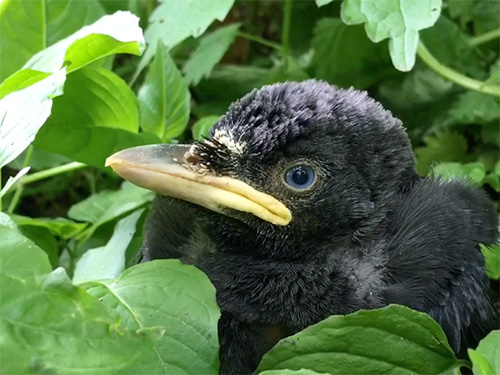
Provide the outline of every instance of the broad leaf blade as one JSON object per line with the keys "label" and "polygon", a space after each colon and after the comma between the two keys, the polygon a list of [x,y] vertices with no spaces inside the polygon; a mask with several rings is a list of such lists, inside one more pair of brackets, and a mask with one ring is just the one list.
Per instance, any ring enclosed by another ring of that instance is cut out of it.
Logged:
{"label": "broad leaf blade", "polygon": [[307,369],[322,373],[359,375],[370,374],[459,374],[459,367],[463,364],[455,356],[447,341],[444,333],[439,325],[427,315],[402,306],[392,305],[381,309],[369,311],[362,311],[346,316],[333,316],[294,335],[281,341],[263,357],[259,370],[279,370],[283,369],[294,370]]}
{"label": "broad leaf blade", "polygon": [[20,68],[29,60],[32,55],[46,47],[44,39],[44,3],[40,1],[5,0],[0,3],[0,56],[2,56],[2,62],[0,65],[0,82]]}
{"label": "broad leaf blade", "polygon": [[22,90],[11,93],[0,100],[0,168],[14,159],[29,146],[38,131],[42,126],[51,113],[52,107],[53,97],[62,94],[62,90],[66,77],[66,71],[62,70]]}
{"label": "broad leaf blade", "polygon": [[103,168],[106,157],[121,149],[147,143],[156,143],[160,140],[152,135],[144,134],[137,134],[139,118],[136,99],[130,87],[117,75],[107,70],[99,68],[85,68],[69,75],[65,87],[65,94],[54,101],[53,113],[36,139],[36,146],[49,152],[55,152],[81,162]]}
{"label": "broad leaf blade", "polygon": [[[62,373],[72,375],[86,373],[113,374],[126,372],[159,374],[163,373],[161,364],[156,361],[153,346],[155,336],[121,328],[118,314],[108,309],[97,299],[91,296],[83,290],[72,285],[64,270],[60,268],[47,275],[51,268],[45,253],[32,242],[13,230],[0,226],[0,304],[0,352],[5,360],[0,361],[0,372],[8,374],[31,373]],[[72,355],[61,355],[61,353],[72,353]]]}
{"label": "broad leaf blade", "polygon": [[106,246],[88,250],[80,259],[76,264],[73,278],[73,282],[78,283],[95,280],[112,279],[119,277],[125,268],[125,252],[136,230],[136,223],[143,211],[143,209],[134,212],[117,223],[113,234]]}
{"label": "broad leaf blade", "polygon": [[201,79],[209,76],[213,68],[222,58],[231,44],[232,44],[237,34],[240,25],[239,23],[221,27],[212,33],[204,35],[200,40],[200,44],[198,46],[193,52],[184,66],[183,71],[185,75],[185,81],[189,84],[197,85]]}
{"label": "broad leaf blade", "polygon": [[90,293],[112,309],[119,312],[122,317],[123,325],[129,329],[136,329],[142,326],[152,326],[163,325],[167,327],[164,336],[155,343],[158,358],[164,365],[164,373],[181,374],[216,374],[218,366],[217,322],[220,314],[215,299],[215,291],[206,275],[194,267],[182,264],[179,260],[157,260],[131,267],[115,282],[107,284],[92,282],[81,284]]}
{"label": "broad leaf blade", "polygon": [[203,118],[202,118],[195,123],[192,128],[192,134],[194,139],[197,140],[201,140],[204,138],[208,138],[210,129],[214,124],[215,122],[219,120],[221,116],[208,116]]}
{"label": "broad leaf blade", "polygon": [[10,93],[16,91],[23,89],[39,81],[44,79],[50,75],[50,73],[40,72],[35,70],[27,69],[22,69],[6,79],[0,86],[0,99],[1,99]]}
{"label": "broad leaf blade", "polygon": [[15,215],[11,215],[12,220],[20,227],[26,226],[31,227],[41,227],[50,230],[53,234],[58,236],[64,239],[69,239],[75,236],[84,229],[85,229],[86,225],[85,223],[77,223],[73,221],[69,220],[65,218],[33,218],[25,216]]}
{"label": "broad leaf blade", "polygon": [[[61,68],[68,57],[74,66],[71,70],[75,70],[84,66],[101,57],[107,56],[115,51],[125,51],[129,53],[141,53],[144,47],[144,42],[142,31],[138,25],[139,19],[134,15],[129,12],[117,12],[112,15],[106,15],[91,25],[84,27],[75,33],[38,53],[27,62],[24,67],[45,72],[52,72]],[[85,43],[76,41],[85,37]],[[90,34],[102,34],[106,37]],[[75,47],[71,48],[70,47],[76,42]],[[69,56],[65,56],[68,51]]]}
{"label": "broad leaf blade", "polygon": [[[477,357],[481,356],[480,360],[476,359],[472,355],[471,357],[473,364],[473,370],[474,374],[479,375],[496,374],[500,373],[500,330],[496,330],[491,332],[484,338],[480,342],[478,346],[475,351],[478,356]],[[488,371],[480,371],[484,369]],[[484,366],[480,366],[481,363]]]}
{"label": "broad leaf blade", "polygon": [[172,1],[164,0],[160,4],[154,11],[149,20],[149,24],[145,32],[145,37],[148,47],[135,73],[135,78],[147,66],[155,54],[159,39],[168,50],[190,36],[197,37],[204,33],[210,24],[217,18],[220,22],[225,18],[232,6],[235,0],[217,0],[213,1],[195,0]]}
{"label": "broad leaf blade", "polygon": [[418,31],[433,26],[440,15],[442,0],[386,0],[382,1],[372,0],[345,0],[342,5],[341,17],[346,24],[356,24],[365,23],[365,30],[372,41],[378,42],[389,37],[389,50],[394,65],[398,70],[405,71],[411,70],[414,64],[419,36]]}
{"label": "broad leaf blade", "polygon": [[74,220],[92,223],[93,227],[97,227],[105,223],[110,221],[119,216],[137,208],[153,199],[154,193],[148,190],[136,186],[128,182],[124,182],[120,190],[116,191],[105,190],[93,195],[86,199],[72,206],[68,212],[68,216]]}
{"label": "broad leaf blade", "polygon": [[164,47],[159,40],[159,45],[155,59],[143,85],[139,91],[138,97],[139,103],[141,127],[145,130],[155,134],[167,141],[180,135],[185,129],[189,120],[190,106],[190,94],[187,85],[184,81],[180,72]]}
{"label": "broad leaf blade", "polygon": [[383,45],[371,43],[361,26],[347,26],[338,18],[321,18],[314,29],[314,37],[312,43],[312,47],[314,51],[313,59],[311,64],[315,74],[315,78],[324,79],[336,85],[344,87],[354,86],[360,89],[368,87],[381,78],[389,70],[393,70]]}

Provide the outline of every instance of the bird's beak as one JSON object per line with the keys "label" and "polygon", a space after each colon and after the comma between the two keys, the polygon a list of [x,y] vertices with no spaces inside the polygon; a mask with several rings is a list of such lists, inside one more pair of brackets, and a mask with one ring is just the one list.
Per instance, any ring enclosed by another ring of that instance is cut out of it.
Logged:
{"label": "bird's beak", "polygon": [[106,165],[111,167],[118,174],[125,179],[137,185],[167,196],[173,197],[191,202],[217,212],[224,213],[225,208],[250,213],[264,220],[277,225],[287,225],[292,219],[291,213],[285,205],[273,197],[257,190],[240,180],[223,176],[216,176],[198,171],[194,168],[190,168],[186,158],[191,149],[192,145],[177,145],[163,144],[136,147],[120,151],[107,158]]}

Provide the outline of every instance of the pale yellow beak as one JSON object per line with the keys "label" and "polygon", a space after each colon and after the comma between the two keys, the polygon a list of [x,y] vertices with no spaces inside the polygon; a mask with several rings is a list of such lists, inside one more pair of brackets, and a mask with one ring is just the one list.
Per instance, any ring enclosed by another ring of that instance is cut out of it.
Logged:
{"label": "pale yellow beak", "polygon": [[122,150],[107,158],[106,165],[111,167],[118,174],[125,179],[137,185],[167,196],[173,197],[191,202],[217,212],[224,213],[224,208],[250,213],[273,224],[284,226],[290,223],[292,216],[290,210],[282,203],[270,195],[260,192],[244,182],[233,178],[200,173],[186,167],[185,155],[191,149],[192,145],[169,145],[163,144],[143,146]]}

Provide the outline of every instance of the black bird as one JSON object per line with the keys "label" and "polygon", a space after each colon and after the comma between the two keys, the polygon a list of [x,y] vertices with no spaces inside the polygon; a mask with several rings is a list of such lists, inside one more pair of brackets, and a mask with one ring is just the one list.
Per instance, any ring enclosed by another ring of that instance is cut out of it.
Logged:
{"label": "black bird", "polygon": [[189,145],[167,145],[147,146],[125,150],[110,157],[107,162],[117,173],[137,184],[158,192],[146,227],[144,259],[178,258],[205,271],[215,286],[222,314],[219,324],[221,374],[248,374],[255,370],[261,358],[277,341],[333,314],[346,314],[362,309],[374,309],[395,302],[428,313],[443,327],[453,348],[458,352],[477,341],[495,326],[496,313],[487,295],[488,284],[478,243],[492,244],[497,236],[497,216],[491,203],[483,192],[458,181],[446,182],[437,178],[420,179],[416,172],[414,156],[402,123],[364,92],[340,89],[323,82],[312,81],[276,84],[253,91],[230,106],[229,111],[212,127],[209,139]]}

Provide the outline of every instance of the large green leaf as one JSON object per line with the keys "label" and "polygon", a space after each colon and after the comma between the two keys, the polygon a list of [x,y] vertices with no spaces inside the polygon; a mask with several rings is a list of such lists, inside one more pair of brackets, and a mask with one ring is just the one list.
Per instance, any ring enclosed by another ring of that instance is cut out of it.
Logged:
{"label": "large green leaf", "polygon": [[415,153],[417,157],[417,169],[420,174],[424,175],[429,172],[433,164],[440,162],[462,162],[466,160],[467,142],[464,136],[459,133],[447,132],[438,132],[433,135],[428,135],[423,138],[425,146],[415,148]]}
{"label": "large green leaf", "polygon": [[184,66],[183,71],[185,75],[185,79],[188,84],[198,84],[201,79],[209,76],[213,68],[222,58],[231,44],[232,44],[237,34],[240,24],[238,23],[222,27],[216,30],[215,32],[207,34],[202,37],[198,46],[193,52]]}
{"label": "large green leaf", "polygon": [[140,115],[140,124],[143,129],[156,135],[164,140],[169,140],[178,136],[184,131],[189,120],[190,106],[190,94],[188,88],[174,62],[169,55],[167,49],[163,47],[161,41],[159,41],[159,46],[153,63],[144,83],[140,89],[138,95]]}
{"label": "large green leaf", "polygon": [[38,53],[31,58],[23,67],[45,72],[54,72],[61,68],[65,63],[68,64],[68,71],[76,70],[96,60],[114,53],[130,53],[140,55],[145,47],[142,31],[138,25],[139,19],[134,15],[129,12],[118,12],[112,15],[108,15],[104,16],[91,25],[82,28],[73,34]]}
{"label": "large green leaf", "polygon": [[367,38],[362,26],[347,26],[338,18],[321,18],[315,27],[312,45],[314,52],[312,63],[315,78],[324,79],[334,84],[344,87],[354,86],[361,89],[368,87],[378,80],[392,68],[383,45],[373,43]]}
{"label": "large green leaf", "polygon": [[204,138],[208,138],[210,128],[213,126],[216,121],[220,119],[221,116],[217,116],[213,115],[215,116],[208,116],[200,119],[193,125],[192,129],[192,133],[193,139],[197,140],[201,140]]}
{"label": "large green leaf", "polygon": [[473,367],[473,373],[476,375],[481,375],[500,374],[500,330],[496,330],[489,333],[485,338],[481,340],[476,350],[469,349],[468,351],[472,361]]}
{"label": "large green leaf", "polygon": [[3,359],[0,363],[0,372],[7,374],[48,373],[75,374],[92,374],[141,373],[161,374],[163,368],[157,360],[153,345],[158,329],[130,330],[120,327],[120,317],[105,307],[99,300],[73,285],[62,268],[46,275],[51,269],[45,253],[32,242],[16,232],[4,226],[0,226],[0,300],[0,354]]}
{"label": "large green leaf", "polygon": [[18,91],[9,94],[0,100],[0,168],[14,159],[29,146],[38,131],[42,126],[51,113],[53,101],[53,97],[57,96],[62,94],[62,90],[66,77],[65,71],[61,70],[30,86]]}
{"label": "large green leaf", "polygon": [[59,246],[57,241],[53,234],[47,229],[42,227],[28,226],[19,226],[18,229],[23,235],[32,241],[46,253],[53,268],[57,268],[59,265]]}
{"label": "large green leaf", "polygon": [[45,228],[49,230],[54,234],[64,239],[68,239],[73,237],[83,230],[87,225],[84,223],[77,223],[73,221],[69,220],[65,218],[33,218],[25,216],[17,215],[11,215],[12,220],[20,227],[24,226],[39,227]]}
{"label": "large green leaf", "polygon": [[[330,375],[327,373],[320,373],[307,369],[293,370],[283,369],[281,370],[271,370],[260,372],[259,375]],[[316,1],[320,1],[322,0],[318,0]]]}
{"label": "large green leaf", "polygon": [[125,268],[125,252],[136,230],[136,223],[143,211],[143,209],[134,212],[118,222],[111,238],[105,246],[89,250],[77,261],[73,277],[73,282],[77,283],[81,282],[108,279],[118,278]]}
{"label": "large green leaf", "polygon": [[[477,47],[473,46],[469,36],[462,31],[457,25],[444,16],[441,16],[433,27],[422,31],[420,36],[426,47],[439,62],[474,78],[482,80],[486,79],[484,61]],[[443,48],[444,44],[448,48]]]}
{"label": "large green leaf", "polygon": [[105,13],[98,0],[42,0],[38,1],[6,0],[0,6],[0,16],[2,20],[0,24],[0,55],[10,57],[1,61],[0,68],[0,82],[21,67],[37,52],[72,34],[85,25],[95,21]]}
{"label": "large green leaf", "polygon": [[83,1],[79,0],[44,0],[46,11],[46,39],[47,47],[71,35],[83,27],[96,21],[105,14],[105,12],[99,0],[87,0]]}
{"label": "large green leaf", "polygon": [[49,76],[49,73],[42,72],[30,69],[23,69],[18,71],[6,79],[0,86],[0,99],[1,99],[10,93],[16,91],[23,89]]}
{"label": "large green leaf", "polygon": [[2,57],[2,62],[0,65],[0,82],[20,68],[35,53],[46,47],[44,37],[44,23],[43,19],[44,11],[44,6],[43,1],[5,0],[0,3],[0,54]]}
{"label": "large green leaf", "polygon": [[82,285],[89,293],[98,298],[106,305],[121,315],[124,328],[135,330],[145,327],[162,325],[167,327],[164,336],[156,342],[157,361],[162,361],[165,374],[216,374],[218,366],[218,352],[217,323],[219,316],[219,310],[215,300],[215,290],[206,275],[194,267],[182,264],[179,260],[158,260],[137,265],[125,271],[123,275],[114,282],[108,283],[89,282]]}
{"label": "large green leaf", "polygon": [[480,245],[481,250],[484,257],[485,258],[486,272],[489,278],[496,280],[500,280],[500,243],[496,243],[488,246],[484,245]]}
{"label": "large green leaf", "polygon": [[36,138],[36,146],[44,150],[61,154],[75,160],[102,168],[107,157],[120,149],[147,143],[156,143],[160,140],[151,134],[137,134],[139,125],[139,118],[136,99],[130,87],[117,75],[107,70],[99,68],[85,68],[69,75],[65,87],[65,94],[55,100],[51,116]]}
{"label": "large green leaf", "polygon": [[333,316],[296,334],[281,341],[263,357],[259,370],[276,370],[287,369],[292,370],[309,369],[320,373],[361,375],[370,374],[460,374],[459,368],[463,363],[457,360],[447,341],[444,333],[439,325],[427,315],[399,305],[392,305],[381,309],[369,311],[362,311],[346,316]]}
{"label": "large green leaf", "polygon": [[92,227],[87,230],[92,232],[99,226],[143,205],[153,199],[154,193],[148,190],[136,186],[128,182],[124,182],[120,190],[116,191],[105,190],[93,195],[86,199],[72,206],[68,211],[68,215],[71,219],[91,223]]}
{"label": "large green leaf", "polygon": [[224,19],[231,8],[235,0],[214,0],[210,1],[200,0],[192,0],[174,1],[164,0],[156,7],[149,20],[149,24],[145,32],[145,37],[148,47],[140,63],[136,72],[136,76],[147,66],[155,54],[159,39],[164,45],[168,50],[190,36],[197,37],[203,34],[210,24],[217,18],[220,22]]}
{"label": "large green leaf", "polygon": [[442,0],[345,0],[342,4],[342,10],[341,14],[343,21],[347,24],[358,24],[365,23],[365,29],[370,39],[374,42],[378,42],[389,37],[389,50],[394,66],[400,71],[410,71],[414,65],[419,36],[419,30],[431,27],[437,20],[440,15]]}

